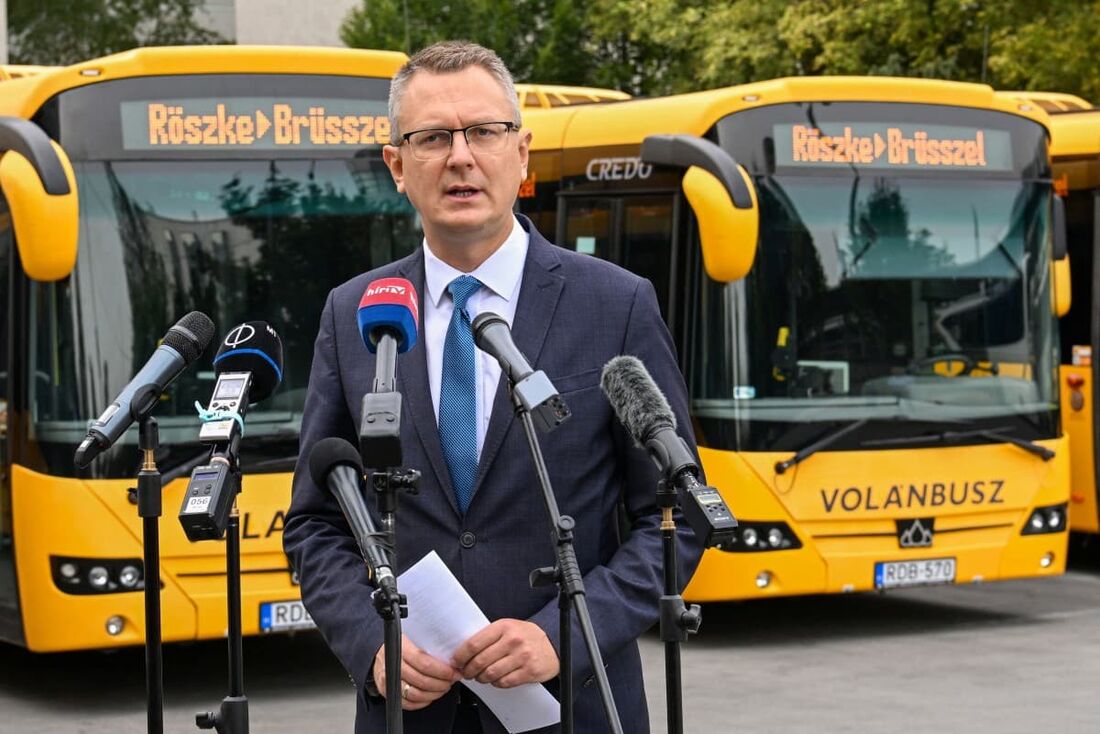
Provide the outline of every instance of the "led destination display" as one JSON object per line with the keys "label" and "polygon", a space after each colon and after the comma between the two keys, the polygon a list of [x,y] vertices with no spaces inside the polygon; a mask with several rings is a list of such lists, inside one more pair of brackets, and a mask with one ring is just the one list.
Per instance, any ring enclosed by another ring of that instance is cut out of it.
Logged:
{"label": "led destination display", "polygon": [[1008,131],[956,126],[916,124],[853,122],[823,124],[817,127],[803,124],[778,124],[773,126],[777,166],[807,167],[856,165],[869,168],[1009,171],[1013,169],[1011,141]]}
{"label": "led destination display", "polygon": [[123,148],[129,150],[247,149],[252,150],[351,148],[388,143],[390,131],[385,102],[337,98],[320,99],[298,98],[281,99],[244,97],[227,99],[193,98],[180,100],[132,101],[120,103]]}

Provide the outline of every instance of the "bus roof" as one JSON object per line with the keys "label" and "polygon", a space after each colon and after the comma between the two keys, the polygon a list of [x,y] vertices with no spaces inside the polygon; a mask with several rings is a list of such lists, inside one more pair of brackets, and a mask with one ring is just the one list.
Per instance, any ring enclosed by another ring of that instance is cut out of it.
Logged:
{"label": "bus roof", "polygon": [[401,52],[319,47],[214,45],[210,46],[159,47],[140,48],[64,67],[39,67],[37,72],[0,83],[0,113],[29,118],[51,97],[68,89],[120,78],[188,74],[218,74],[241,73],[274,74],[317,74],[390,78],[408,58]]}
{"label": "bus roof", "polygon": [[1051,155],[1055,158],[1086,156],[1095,156],[1100,154],[1100,108],[1052,115],[1050,120],[1051,140]]}
{"label": "bus roof", "polygon": [[579,104],[588,104],[627,100],[631,99],[631,95],[615,90],[602,88],[541,84],[516,83],[516,88],[522,108],[546,109]]}
{"label": "bus roof", "polygon": [[1066,93],[1054,92],[1022,91],[997,91],[996,96],[1014,100],[1018,102],[1024,102],[1036,104],[1052,115],[1060,113],[1092,109],[1092,105],[1086,100],[1078,96]]}
{"label": "bus roof", "polygon": [[702,135],[721,118],[737,111],[782,103],[812,101],[890,102],[926,104],[941,104],[992,110],[1018,115],[1048,126],[1049,116],[1035,105],[996,95],[991,87],[979,84],[912,78],[826,76],[822,77],[790,77],[694,93],[642,100],[631,100],[612,105],[588,105],[550,110],[526,109],[523,124],[534,131],[533,149],[594,146],[614,144],[636,144],[650,134],[679,133]]}

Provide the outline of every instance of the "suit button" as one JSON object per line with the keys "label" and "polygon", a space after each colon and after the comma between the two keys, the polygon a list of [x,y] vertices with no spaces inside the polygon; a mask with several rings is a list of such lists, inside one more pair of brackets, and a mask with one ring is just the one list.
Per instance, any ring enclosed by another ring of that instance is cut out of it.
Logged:
{"label": "suit button", "polygon": [[475,534],[469,531],[464,531],[460,536],[459,540],[462,547],[468,549],[473,547],[476,543],[476,538]]}

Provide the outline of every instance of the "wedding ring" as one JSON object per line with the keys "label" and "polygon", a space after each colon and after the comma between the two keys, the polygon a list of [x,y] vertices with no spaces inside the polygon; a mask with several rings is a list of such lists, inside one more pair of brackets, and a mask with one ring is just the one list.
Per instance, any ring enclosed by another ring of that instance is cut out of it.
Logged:
{"label": "wedding ring", "polygon": [[402,690],[401,695],[402,699],[406,699],[407,701],[409,691],[411,686],[408,682],[403,682]]}

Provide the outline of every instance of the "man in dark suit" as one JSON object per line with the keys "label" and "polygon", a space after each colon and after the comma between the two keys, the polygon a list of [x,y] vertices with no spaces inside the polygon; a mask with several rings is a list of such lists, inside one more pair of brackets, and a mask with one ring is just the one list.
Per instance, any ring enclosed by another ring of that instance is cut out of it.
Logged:
{"label": "man in dark suit", "polygon": [[[285,548],[300,576],[304,603],[359,691],[356,732],[384,732],[385,710],[376,697],[385,690],[382,624],[371,606],[369,582],[359,552],[335,500],[312,482],[305,467],[312,445],[328,435],[355,440],[361,399],[370,388],[375,365],[358,332],[355,312],[366,285],[379,277],[405,277],[419,292],[422,321],[417,345],[399,359],[397,385],[406,405],[402,427],[405,464],[423,472],[420,494],[403,498],[397,515],[398,569],[403,570],[434,549],[492,622],[460,646],[452,660],[438,660],[404,639],[401,679],[407,733],[504,732],[504,728],[458,681],[470,678],[504,688],[535,682],[556,691],[559,629],[556,589],[528,587],[529,571],[555,563],[549,525],[525,437],[496,362],[474,348],[468,323],[481,312],[494,311],[509,320],[516,343],[535,367],[545,371],[573,412],[572,418],[541,441],[560,511],[576,518],[575,543],[596,635],[626,733],[649,731],[637,638],[656,622],[662,583],[656,470],[645,453],[633,446],[599,389],[601,367],[619,353],[639,356],[669,398],[685,439],[693,444],[682,377],[650,283],[609,263],[553,246],[512,208],[526,173],[531,132],[522,130],[511,76],[495,53],[470,43],[442,43],[419,52],[394,78],[390,96],[391,141],[383,153],[399,191],[406,193],[422,217],[426,245],[409,257],[352,279],[331,293],[323,310],[302,423],[299,463],[284,538]],[[584,641],[574,624],[575,725],[578,732],[604,731],[606,726]],[[681,522],[679,578],[689,579],[702,551]],[[624,538],[617,518],[624,506],[631,532]]]}

